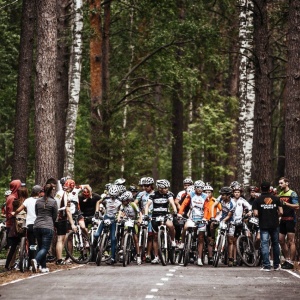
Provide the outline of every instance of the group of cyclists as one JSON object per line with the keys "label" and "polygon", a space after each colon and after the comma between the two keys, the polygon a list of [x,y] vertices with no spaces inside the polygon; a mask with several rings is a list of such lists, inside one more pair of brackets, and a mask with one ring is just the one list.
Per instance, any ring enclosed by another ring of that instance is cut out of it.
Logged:
{"label": "group of cyclists", "polygon": [[[137,185],[131,185],[127,188],[125,179],[120,178],[111,183],[106,184],[103,194],[94,193],[89,185],[76,186],[75,181],[70,178],[63,178],[57,183],[57,191],[52,195],[57,202],[58,216],[55,223],[56,233],[56,240],[55,253],[51,254],[56,257],[56,265],[62,265],[68,263],[68,259],[63,259],[63,250],[67,232],[71,230],[76,231],[74,217],[78,218],[78,223],[84,233],[88,234],[88,229],[94,220],[110,220],[110,258],[106,263],[112,265],[116,264],[117,241],[116,234],[117,226],[123,218],[129,218],[136,221],[133,232],[135,249],[135,260],[138,265],[145,263],[160,264],[158,238],[159,224],[158,217],[166,217],[166,225],[171,241],[171,247],[178,252],[183,251],[188,222],[181,221],[191,220],[197,225],[197,255],[193,258],[198,266],[204,266],[203,255],[206,248],[208,265],[213,265],[213,259],[215,247],[215,242],[219,224],[224,223],[228,225],[227,237],[228,243],[227,249],[228,257],[227,263],[228,267],[237,266],[237,248],[236,244],[238,233],[238,225],[249,217],[253,216],[252,206],[256,198],[260,196],[258,188],[252,185],[249,189],[250,198],[246,200],[243,195],[244,191],[242,185],[235,181],[228,186],[221,187],[218,198],[213,197],[214,189],[210,184],[200,180],[193,181],[190,177],[183,179],[183,189],[175,196],[170,190],[170,181],[163,179],[155,180],[151,177],[142,177]],[[295,228],[290,228],[280,231],[281,236],[280,243],[286,261],[282,267],[289,269],[293,268],[293,260],[295,259],[293,233],[295,234]],[[288,208],[289,217],[286,221],[293,221],[291,211],[298,208],[298,195],[294,192],[286,196],[286,190],[282,190],[282,200]],[[146,253],[142,256],[140,246],[138,242],[138,234],[141,229],[141,224],[146,224],[148,229]],[[101,222],[94,234],[92,246],[94,253],[92,259],[94,261],[105,222]],[[259,226],[256,234],[255,251],[259,251],[260,245]],[[277,191],[271,187],[269,192],[277,196]],[[41,188],[35,199],[43,192]],[[27,211],[27,216],[34,211]],[[29,216],[32,220],[35,216]]]}

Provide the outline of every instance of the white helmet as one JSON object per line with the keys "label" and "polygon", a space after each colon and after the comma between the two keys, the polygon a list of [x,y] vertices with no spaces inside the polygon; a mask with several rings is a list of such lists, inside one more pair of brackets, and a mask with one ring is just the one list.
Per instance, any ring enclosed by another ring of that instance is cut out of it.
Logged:
{"label": "white helmet", "polygon": [[157,180],[156,183],[157,188],[169,188],[170,186],[170,182],[168,180],[162,179],[161,180]]}
{"label": "white helmet", "polygon": [[7,196],[11,195],[12,191],[10,190],[6,190],[5,192],[5,196]]}
{"label": "white helmet", "polygon": [[193,185],[189,185],[191,186],[187,187],[186,192],[189,193],[194,192],[194,186]]}
{"label": "white helmet", "polygon": [[115,196],[115,197],[119,195],[120,192],[119,187],[118,185],[113,185],[115,184],[111,185],[108,191],[108,194],[111,196]]}
{"label": "white helmet", "polygon": [[213,191],[213,187],[209,184],[207,182],[203,189],[204,193],[206,191]]}
{"label": "white helmet", "polygon": [[147,177],[143,178],[142,184],[151,185],[149,184],[154,184],[154,179],[151,177]]}
{"label": "white helmet", "polygon": [[120,195],[125,192],[126,192],[126,187],[123,185],[117,185],[119,189],[119,193]]}
{"label": "white helmet", "polygon": [[196,182],[195,180],[194,187],[197,188],[201,188],[203,191],[204,186],[205,188],[205,183],[203,181],[199,180],[197,180]]}
{"label": "white helmet", "polygon": [[120,196],[120,200],[123,201],[129,200],[133,199],[133,196],[131,192],[130,191],[126,191]]}
{"label": "white helmet", "polygon": [[120,179],[115,180],[114,184],[117,185],[124,185],[126,181],[124,178],[118,178]]}
{"label": "white helmet", "polygon": [[143,178],[140,178],[138,185],[141,186],[143,185],[144,179],[146,179],[146,177],[141,177]]}
{"label": "white helmet", "polygon": [[188,177],[183,180],[183,184],[188,184],[193,185],[193,180],[189,177]]}

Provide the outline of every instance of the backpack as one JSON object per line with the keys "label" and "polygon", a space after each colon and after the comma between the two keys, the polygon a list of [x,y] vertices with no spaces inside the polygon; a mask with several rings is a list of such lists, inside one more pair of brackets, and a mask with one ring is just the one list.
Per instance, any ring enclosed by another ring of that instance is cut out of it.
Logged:
{"label": "backpack", "polygon": [[18,235],[22,235],[25,231],[26,225],[26,212],[24,210],[19,213],[19,214],[15,216],[15,226],[16,232]]}

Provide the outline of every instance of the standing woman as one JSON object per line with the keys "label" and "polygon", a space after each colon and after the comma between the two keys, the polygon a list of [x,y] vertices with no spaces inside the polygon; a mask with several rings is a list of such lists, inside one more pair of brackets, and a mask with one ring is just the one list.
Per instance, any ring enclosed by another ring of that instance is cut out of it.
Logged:
{"label": "standing woman", "polygon": [[51,244],[54,231],[54,223],[57,217],[57,204],[52,195],[52,191],[56,189],[56,184],[52,183],[47,183],[44,187],[44,196],[36,201],[35,210],[37,216],[33,226],[35,237],[36,235],[39,250],[36,256],[36,258],[31,260],[32,269],[33,273],[37,271],[37,267],[38,263],[42,267],[41,272],[46,273],[50,271],[46,266],[46,256]]}

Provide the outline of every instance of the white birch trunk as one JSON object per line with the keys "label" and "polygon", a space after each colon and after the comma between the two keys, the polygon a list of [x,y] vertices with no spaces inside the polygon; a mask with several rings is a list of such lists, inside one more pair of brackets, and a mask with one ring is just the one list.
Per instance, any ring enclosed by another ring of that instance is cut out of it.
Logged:
{"label": "white birch trunk", "polygon": [[[191,147],[189,147],[188,151],[187,152],[187,156],[188,172],[187,177],[193,178],[192,177],[192,151]],[[193,118],[193,103],[192,99],[190,99],[189,110],[189,124],[192,124]],[[187,133],[188,131],[189,145],[190,146],[192,137],[192,130],[190,126],[188,126]]]}
{"label": "white birch trunk", "polygon": [[74,177],[74,166],[75,144],[75,139],[76,125],[78,110],[79,99],[80,89],[81,73],[82,61],[82,41],[83,19],[83,14],[82,10],[83,2],[82,0],[73,0],[72,9],[72,14],[74,17],[71,22],[72,22],[71,30],[72,32],[72,42],[69,69],[69,100],[67,112],[66,126],[65,147],[65,157],[64,176]]}
{"label": "white birch trunk", "polygon": [[238,181],[244,185],[245,187],[251,184],[252,149],[253,143],[254,119],[255,93],[254,68],[252,61],[251,62],[253,46],[253,4],[251,0],[239,0],[240,9],[240,13],[239,17],[240,21],[239,28],[240,52],[239,79],[239,92],[240,98],[239,121],[239,152]]}

